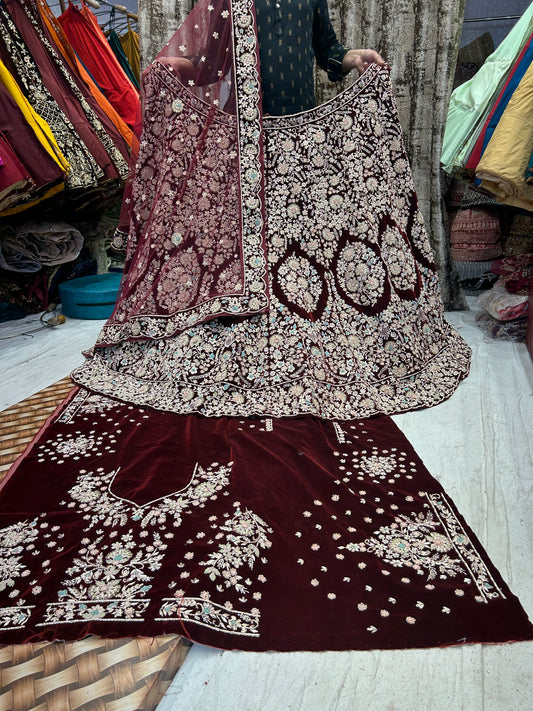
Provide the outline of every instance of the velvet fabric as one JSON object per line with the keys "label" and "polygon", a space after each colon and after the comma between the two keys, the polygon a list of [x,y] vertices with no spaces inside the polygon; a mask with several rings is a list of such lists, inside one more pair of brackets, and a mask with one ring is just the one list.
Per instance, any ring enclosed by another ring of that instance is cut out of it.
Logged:
{"label": "velvet fabric", "polygon": [[0,211],[24,196],[29,195],[34,187],[34,184],[28,172],[19,160],[0,130]]}
{"label": "velvet fabric", "polygon": [[2,572],[0,587],[0,641],[5,644],[52,639],[78,639],[90,633],[110,637],[177,633],[201,643],[227,649],[292,651],[297,650],[386,649],[531,639],[533,630],[526,615],[451,502],[390,419],[326,422],[313,418],[283,419],[205,418],[139,409],[80,389],[56,413],[4,485],[0,501],[0,545]]}
{"label": "velvet fabric", "polygon": [[65,174],[59,166],[51,157],[25,119],[21,111],[4,85],[0,81],[0,130],[20,161],[25,167],[31,176],[36,188],[42,188],[61,181]]}

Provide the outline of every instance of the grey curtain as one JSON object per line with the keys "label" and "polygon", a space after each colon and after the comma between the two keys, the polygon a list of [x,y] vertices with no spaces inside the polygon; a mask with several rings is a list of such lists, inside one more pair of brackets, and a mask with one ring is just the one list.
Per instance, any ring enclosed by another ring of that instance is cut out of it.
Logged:
{"label": "grey curtain", "polygon": [[[456,274],[453,269],[445,226],[445,211],[443,205],[443,177],[439,168],[441,145],[463,18],[465,0],[329,0],[330,14],[339,39],[348,47],[371,47],[379,51],[392,67],[392,77],[408,154],[410,158],[419,199],[438,267],[443,301],[448,309],[465,308]],[[139,15],[141,31],[141,57],[144,66],[152,60],[193,5],[193,0],[139,0]],[[340,86],[330,84],[323,73],[317,70],[317,99],[322,102],[338,92]]]}

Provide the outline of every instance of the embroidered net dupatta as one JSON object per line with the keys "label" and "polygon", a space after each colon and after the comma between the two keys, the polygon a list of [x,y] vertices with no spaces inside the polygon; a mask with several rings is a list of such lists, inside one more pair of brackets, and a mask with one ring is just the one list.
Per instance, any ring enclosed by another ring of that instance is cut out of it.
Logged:
{"label": "embroidered net dupatta", "polygon": [[126,268],[117,304],[96,345],[108,345],[130,340],[167,338],[188,327],[222,316],[241,316],[264,312],[269,307],[264,226],[264,192],[262,131],[256,23],[253,0],[201,0],[143,75],[143,125],[135,175],[125,199],[125,212],[128,216]]}

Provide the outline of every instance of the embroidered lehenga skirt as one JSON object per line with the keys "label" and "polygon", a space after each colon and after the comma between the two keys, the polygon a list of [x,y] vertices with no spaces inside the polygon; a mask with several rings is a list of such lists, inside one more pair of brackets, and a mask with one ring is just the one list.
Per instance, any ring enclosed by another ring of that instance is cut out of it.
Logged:
{"label": "embroidered lehenga skirt", "polygon": [[[202,246],[191,246],[175,263],[168,259],[168,246],[183,235],[182,215],[173,218],[170,208],[159,219],[168,234],[166,250],[149,255],[156,267],[141,312],[122,320],[121,308],[101,335],[104,343],[74,375],[77,382],[94,390],[140,405],[181,413],[241,416],[265,415],[279,417],[310,414],[329,419],[358,418],[431,406],[448,397],[468,371],[470,349],[444,319],[432,253],[420,213],[390,89],[388,71],[373,67],[340,96],[312,111],[293,116],[264,118],[264,157],[267,273],[270,292],[268,309],[262,313],[214,318],[186,327],[167,338],[167,332],[178,327],[172,313],[179,285],[188,284],[192,290],[201,278]],[[170,180],[173,165],[168,150],[154,146],[150,179],[157,165],[166,164]],[[154,83],[169,89],[168,70],[160,64]],[[182,95],[178,86],[164,101],[181,107]],[[232,263],[215,276],[220,280],[234,278],[235,267]],[[220,251],[220,264],[227,258],[215,239],[207,246]],[[212,208],[216,215],[217,194],[211,193]],[[148,311],[148,304],[162,314],[154,318]],[[134,340],[144,327],[143,340]],[[165,142],[172,149],[172,135]],[[200,287],[207,289],[205,277]]]}

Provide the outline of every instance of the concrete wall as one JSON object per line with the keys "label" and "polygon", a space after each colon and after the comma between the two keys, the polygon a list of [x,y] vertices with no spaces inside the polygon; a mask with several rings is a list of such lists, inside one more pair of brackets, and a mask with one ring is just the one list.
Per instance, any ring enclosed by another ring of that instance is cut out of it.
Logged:
{"label": "concrete wall", "polygon": [[179,26],[194,4],[193,0],[138,0],[138,8],[140,31],[141,64],[143,68],[151,62]]}

